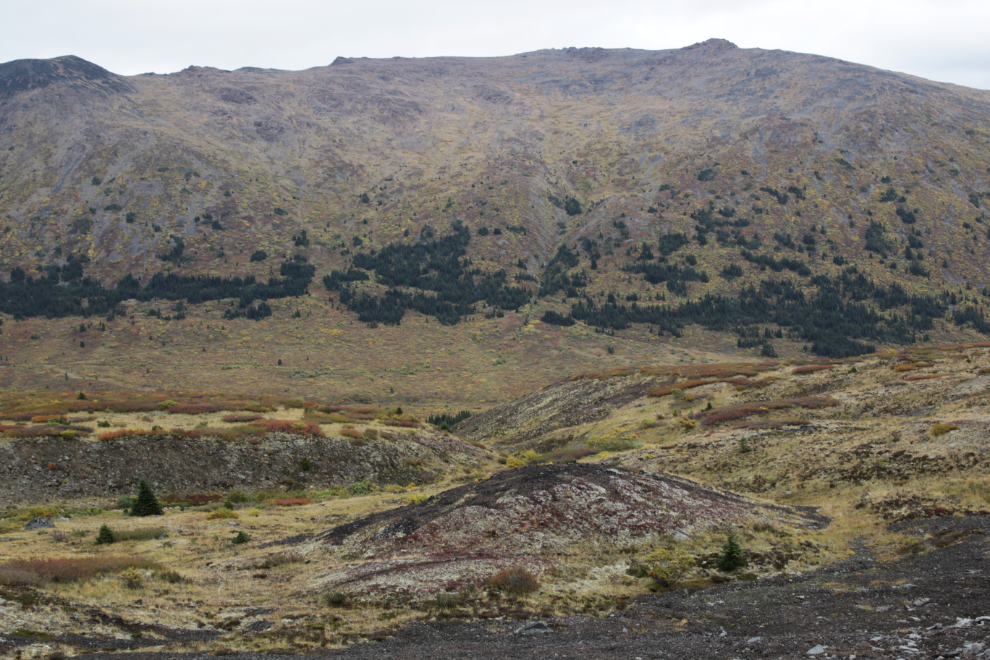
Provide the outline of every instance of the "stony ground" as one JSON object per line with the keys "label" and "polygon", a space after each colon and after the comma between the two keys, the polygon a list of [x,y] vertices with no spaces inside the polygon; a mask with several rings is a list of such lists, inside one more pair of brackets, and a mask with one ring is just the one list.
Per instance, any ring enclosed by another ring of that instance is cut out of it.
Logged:
{"label": "stony ground", "polygon": [[[395,630],[389,638],[305,657],[396,658],[443,660],[449,658],[699,658],[761,657],[884,658],[990,658],[990,517],[946,518],[899,525],[898,531],[907,536],[925,540],[926,551],[884,563],[863,547],[851,557],[817,571],[641,596],[626,609],[603,618],[576,616],[550,620],[417,623]],[[123,652],[127,647],[119,644],[117,653],[90,653],[89,658],[127,657],[133,660],[210,657],[224,653],[182,653],[146,650]],[[34,641],[6,634],[3,641],[8,652]],[[279,656],[232,653],[231,660]]]}

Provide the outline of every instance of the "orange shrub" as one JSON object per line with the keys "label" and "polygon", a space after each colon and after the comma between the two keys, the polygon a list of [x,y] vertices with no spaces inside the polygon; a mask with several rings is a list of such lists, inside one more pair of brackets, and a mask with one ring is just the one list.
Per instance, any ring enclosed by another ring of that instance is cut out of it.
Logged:
{"label": "orange shrub", "polygon": [[339,432],[342,436],[351,438],[359,440],[362,440],[364,437],[362,433],[353,428],[344,428]]}
{"label": "orange shrub", "polygon": [[281,506],[290,506],[310,504],[312,502],[311,498],[288,498],[286,499],[279,499],[271,501],[276,505]]}
{"label": "orange shrub", "polygon": [[932,379],[939,379],[945,376],[942,374],[927,374],[923,375],[916,375],[908,376],[903,379],[906,381],[916,381]]}

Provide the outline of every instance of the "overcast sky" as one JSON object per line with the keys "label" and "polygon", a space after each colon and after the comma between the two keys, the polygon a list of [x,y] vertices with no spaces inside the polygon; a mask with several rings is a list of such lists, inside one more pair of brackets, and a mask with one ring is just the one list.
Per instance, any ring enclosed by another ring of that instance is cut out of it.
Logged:
{"label": "overcast sky", "polygon": [[270,0],[173,0],[155,3],[114,0],[50,0],[40,3],[4,1],[4,35],[0,43],[0,61],[74,54],[121,74],[174,72],[192,64],[230,69],[246,66],[297,69],[326,65],[338,55],[357,57],[421,57],[441,55],[492,56],[571,46],[629,47],[655,50],[681,47],[713,37],[726,38],[740,46],[779,49],[825,55],[936,80],[990,90],[990,0],[833,0],[826,2],[783,0],[697,0],[691,3],[660,0],[503,0],[499,2],[474,2],[462,0]]}

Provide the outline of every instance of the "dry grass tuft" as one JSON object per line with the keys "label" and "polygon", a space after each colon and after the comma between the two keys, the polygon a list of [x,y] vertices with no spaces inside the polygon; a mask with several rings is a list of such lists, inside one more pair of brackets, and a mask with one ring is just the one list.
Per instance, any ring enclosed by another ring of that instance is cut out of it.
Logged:
{"label": "dry grass tuft", "polygon": [[535,575],[525,568],[519,567],[514,567],[500,571],[489,577],[485,582],[486,586],[491,590],[520,595],[531,593],[537,591],[540,585]]}
{"label": "dry grass tuft", "polygon": [[129,568],[159,568],[155,563],[129,557],[111,556],[93,556],[91,557],[11,559],[0,565],[0,584],[35,586],[48,582],[63,583],[82,581],[103,574],[116,573]]}

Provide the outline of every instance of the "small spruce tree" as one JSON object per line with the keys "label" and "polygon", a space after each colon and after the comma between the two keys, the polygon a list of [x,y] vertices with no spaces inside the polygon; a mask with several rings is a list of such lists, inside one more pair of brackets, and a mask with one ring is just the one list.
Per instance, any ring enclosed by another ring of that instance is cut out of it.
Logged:
{"label": "small spruce tree", "polygon": [[743,550],[735,536],[734,531],[730,529],[717,561],[718,568],[723,571],[728,572],[734,571],[742,566],[744,562],[744,554]]}
{"label": "small spruce tree", "polygon": [[110,544],[114,543],[116,539],[111,529],[104,523],[100,528],[95,542],[97,545]]}
{"label": "small spruce tree", "polygon": [[153,492],[150,486],[145,480],[140,480],[137,498],[131,509],[131,515],[138,516],[162,515],[163,511],[162,507]]}

